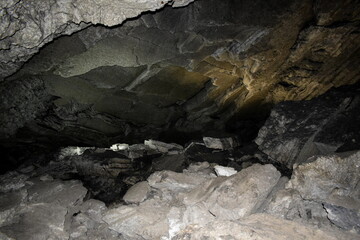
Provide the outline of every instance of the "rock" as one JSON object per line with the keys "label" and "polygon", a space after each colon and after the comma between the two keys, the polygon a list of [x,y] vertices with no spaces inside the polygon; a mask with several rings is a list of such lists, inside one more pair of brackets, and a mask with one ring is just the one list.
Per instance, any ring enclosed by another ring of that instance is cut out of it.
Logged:
{"label": "rock", "polygon": [[285,176],[282,176],[272,190],[269,194],[266,199],[263,203],[261,207],[259,208],[259,212],[264,212],[267,208],[272,200],[277,195],[279,191],[283,190],[285,188],[285,184],[290,180]]}
{"label": "rock", "polygon": [[[1,102],[0,109],[1,109],[0,116],[0,138],[5,138],[16,133],[17,129],[24,127],[27,122],[31,121],[40,116],[48,109],[51,101],[51,96],[46,90],[43,79],[36,77],[27,77],[29,78],[24,78],[20,81],[18,80],[2,83],[0,89],[0,98]],[[16,108],[23,109],[20,111],[15,111]],[[1,69],[0,71],[0,80],[1,78]],[[1,63],[1,56],[0,61]]]}
{"label": "rock", "polygon": [[107,208],[104,203],[98,200],[93,199],[89,199],[81,204],[79,207],[79,211],[83,212],[81,213],[86,213],[89,217],[95,221],[100,222],[102,221],[102,215],[107,209]]}
{"label": "rock", "polygon": [[358,236],[350,233],[343,233],[339,231],[329,231],[331,230],[324,231],[294,222],[281,219],[265,214],[254,214],[238,221],[213,221],[204,226],[194,225],[190,225],[175,236],[172,240],[180,240],[185,239],[189,240],[206,239],[239,239],[260,240],[281,239],[285,240],[290,239],[298,240],[303,239],[321,239],[325,240],[348,239],[356,240]]}
{"label": "rock", "polygon": [[155,172],[156,171],[168,170],[176,172],[180,172],[184,169],[186,161],[184,154],[177,154],[175,155],[167,155],[156,158],[152,160],[152,168]]}
{"label": "rock", "polygon": [[134,159],[140,158],[142,157],[154,155],[159,155],[163,153],[155,149],[152,149],[148,146],[144,144],[132,144],[134,145],[130,145],[127,151],[125,151],[125,153],[129,158]]}
{"label": "rock", "polygon": [[309,163],[305,163],[296,167],[292,176],[285,189],[281,189],[272,196],[265,205],[264,211],[269,214],[305,224],[310,224],[317,227],[332,227],[336,226],[347,230],[353,229],[358,232],[358,213],[360,209],[359,200],[359,190],[356,185],[359,180],[359,169],[358,162],[359,152],[351,152],[333,155],[313,157]]}
{"label": "rock", "polygon": [[[56,240],[69,239],[68,227],[72,215],[77,208],[81,206],[87,191],[83,186],[81,182],[75,180],[69,181],[64,181],[49,179],[48,178],[44,181],[38,178],[29,178],[23,186],[12,185],[13,189],[5,193],[0,194],[0,231],[4,239],[35,239],[52,239]],[[90,212],[96,210],[94,207]],[[16,179],[16,175],[11,176]],[[85,204],[82,208],[85,209]],[[7,175],[9,178],[11,175]]]}
{"label": "rock", "polygon": [[256,164],[230,177],[217,177],[200,185],[184,196],[184,203],[187,205],[194,205],[200,203],[204,204],[210,213],[217,217],[218,219],[229,220],[235,220],[249,215],[257,211],[280,178],[280,173],[271,165],[262,165]]}
{"label": "rock", "polygon": [[214,167],[215,173],[216,171],[217,176],[224,176],[228,177],[233,175],[237,173],[237,171],[233,168],[229,167],[225,167],[217,165],[217,166]]}
{"label": "rock", "polygon": [[[92,24],[103,24],[107,26],[112,26],[120,24],[128,18],[132,18],[137,16],[144,11],[154,11],[164,6],[169,1],[142,1],[141,3],[137,1],[125,1],[113,3],[107,0],[94,5],[87,1],[76,3],[73,6],[66,2],[61,2],[57,5],[53,5],[53,3],[49,1],[25,3],[21,1],[17,2],[13,1],[1,3],[0,8],[8,10],[2,14],[2,23],[0,28],[7,30],[2,32],[0,45],[2,50],[1,65],[7,67],[2,70],[0,77],[3,78],[14,73],[20,65],[19,63],[11,63],[14,56],[21,56],[18,61],[22,63],[26,61],[37,52],[39,48],[52,40],[57,36],[66,34],[67,35],[80,30]],[[176,2],[175,7],[187,5],[191,1],[186,1]],[[40,15],[39,9],[44,10],[46,14]],[[12,19],[11,16],[18,16],[16,20]],[[107,12],[106,17],[102,12]],[[24,22],[28,23],[25,25],[21,24]]]}
{"label": "rock", "polygon": [[27,189],[28,195],[28,201],[31,203],[50,203],[48,204],[54,203],[58,204],[62,206],[73,206],[77,203],[82,202],[82,200],[85,196],[87,192],[87,189],[83,187],[82,182],[74,180],[70,181],[61,181],[57,180],[50,182],[45,182],[36,180],[32,180],[33,183],[32,186]]}
{"label": "rock", "polygon": [[114,151],[126,150],[130,147],[129,146],[128,144],[121,143],[123,144],[118,143],[117,144],[113,144],[111,147],[110,145],[110,149]]}
{"label": "rock", "polygon": [[22,174],[20,174],[14,171],[7,172],[7,173],[3,175],[0,175],[0,192],[5,193],[10,191],[14,191],[19,189],[25,186],[26,185],[26,181],[29,177],[29,176]]}
{"label": "rock", "polygon": [[301,194],[302,198],[309,200],[315,200],[321,202],[325,202],[347,208],[360,209],[360,189],[357,184],[360,180],[360,164],[359,166],[360,151],[357,151],[340,154],[314,157],[310,163],[306,163],[298,166],[294,169],[293,175],[286,188],[291,188],[296,190]]}
{"label": "rock", "polygon": [[41,180],[39,181],[45,181],[43,182],[48,181],[53,181],[54,179],[51,175],[45,174],[46,175],[42,175],[39,179]]}
{"label": "rock", "polygon": [[356,231],[359,235],[360,233],[360,213],[359,209],[355,210],[329,204],[325,203],[324,207],[327,213],[329,220],[337,226],[346,230],[351,230]]}
{"label": "rock", "polygon": [[127,238],[132,239],[161,239],[162,236],[167,236],[168,230],[168,225],[167,221],[166,216],[169,210],[169,206],[163,202],[152,199],[142,203],[138,206],[122,206],[109,210],[105,215],[103,219],[109,226],[109,228],[121,234]]}
{"label": "rock", "polygon": [[[165,134],[177,138],[176,132],[196,133],[216,129],[224,129],[231,117],[265,115],[272,104],[286,100],[310,99],[327,91],[330,87],[356,83],[359,70],[353,67],[358,63],[358,48],[357,3],[353,1],[340,4],[316,4],[316,11],[312,1],[293,0],[285,3],[281,1],[248,3],[227,0],[220,3],[216,0],[196,1],[185,8],[172,9],[169,5],[178,6],[190,1],[113,1],[103,0],[94,5],[91,0],[79,1],[73,4],[63,1],[57,5],[50,1],[26,3],[22,1],[3,1],[1,13],[0,62],[0,78],[7,78],[1,85],[0,138],[2,145],[35,142],[63,144],[68,143],[102,147],[115,142],[132,142],[136,139],[158,139]],[[135,19],[142,11],[161,9],[161,11],[145,13]],[[268,39],[272,39],[273,52],[268,50]],[[336,26],[330,25],[337,22],[344,23]],[[128,17],[134,18],[121,24]],[[40,53],[30,59],[40,49]]]}
{"label": "rock", "polygon": [[107,209],[104,203],[98,200],[90,199],[79,206],[78,211],[73,216],[71,220],[71,225],[68,231],[70,234],[70,240],[85,240],[89,239],[93,240],[100,239],[108,239],[112,240],[119,239],[119,234],[109,229],[102,219],[104,213]]}
{"label": "rock", "polygon": [[186,192],[191,190],[207,181],[213,177],[205,174],[193,173],[192,172],[178,173],[170,171],[163,171],[159,172],[154,172],[148,179],[149,185],[153,188],[161,190],[163,193],[172,192],[178,193],[181,192]]}
{"label": "rock", "polygon": [[251,162],[245,161],[241,163],[241,168],[244,169],[249,167],[253,165],[255,163]]}
{"label": "rock", "polygon": [[[357,113],[360,108],[360,100],[357,91],[350,89],[334,90],[318,98],[309,101],[289,102],[281,103],[275,106],[265,124],[260,130],[255,142],[259,145],[259,149],[265,153],[276,162],[282,164],[291,169],[295,163],[299,164],[304,162],[310,157],[319,154],[325,154],[332,153],[342,148],[354,146],[350,150],[358,149],[354,145],[357,140],[358,131],[357,118]],[[340,128],[337,126],[345,126]]]}
{"label": "rock", "polygon": [[158,152],[167,153],[172,150],[180,151],[184,149],[183,148],[181,145],[175,144],[170,144],[154,140],[145,140],[144,142],[145,146],[147,146],[152,149],[158,151]]}
{"label": "rock", "polygon": [[65,148],[60,149],[58,156],[58,159],[61,160],[67,157],[74,156],[78,156],[83,154],[86,150],[91,149],[95,149],[92,147],[82,147],[74,146],[70,146]]}
{"label": "rock", "polygon": [[7,225],[12,222],[16,212],[19,211],[21,204],[25,199],[27,195],[26,191],[14,191],[12,192],[7,193],[3,194],[0,194],[0,227]]}
{"label": "rock", "polygon": [[221,138],[207,137],[203,137],[203,141],[205,145],[207,148],[224,150],[231,149],[237,146],[237,142],[231,137]]}
{"label": "rock", "polygon": [[317,228],[326,228],[333,227],[323,206],[322,203],[316,202],[314,201],[304,200],[301,196],[296,190],[290,189],[281,189],[274,194],[266,203],[265,212],[273,216],[280,217],[287,220],[291,220],[303,224],[311,225]]}
{"label": "rock", "polygon": [[98,155],[92,154],[94,155],[83,156],[71,159],[76,168],[79,174],[87,176],[87,175],[104,177],[115,178],[121,173],[131,172],[134,171],[134,168],[132,160],[127,158],[120,155],[117,157],[111,157],[104,155]]}
{"label": "rock", "polygon": [[4,226],[0,228],[0,232],[4,233],[8,236],[20,240],[31,240],[46,239],[63,240],[67,240],[69,237],[67,233],[64,228],[65,218],[67,211],[65,207],[56,204],[42,203],[36,203],[25,206],[17,213],[21,216],[18,220],[19,222]]}
{"label": "rock", "polygon": [[142,202],[147,198],[150,191],[150,187],[148,183],[149,182],[144,181],[142,182],[140,182],[132,186],[126,193],[123,198],[123,200],[127,203],[138,203]]}

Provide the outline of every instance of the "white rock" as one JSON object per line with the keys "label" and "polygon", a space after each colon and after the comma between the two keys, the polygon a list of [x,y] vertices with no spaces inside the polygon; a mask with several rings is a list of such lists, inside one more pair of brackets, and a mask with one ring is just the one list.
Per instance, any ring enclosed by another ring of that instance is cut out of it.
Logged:
{"label": "white rock", "polygon": [[119,143],[115,143],[117,144],[114,144],[109,148],[114,151],[127,150],[129,148],[129,144]]}
{"label": "white rock", "polygon": [[216,171],[217,176],[231,176],[237,173],[237,172],[234,168],[230,167],[226,167],[218,165],[214,167],[215,173]]}

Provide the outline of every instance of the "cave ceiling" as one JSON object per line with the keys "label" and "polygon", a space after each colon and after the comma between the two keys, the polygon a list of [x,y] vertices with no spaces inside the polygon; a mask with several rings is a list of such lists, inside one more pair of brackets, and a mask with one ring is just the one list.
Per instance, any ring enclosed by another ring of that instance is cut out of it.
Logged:
{"label": "cave ceiling", "polygon": [[0,52],[1,79],[0,92],[1,101],[0,138],[2,144],[17,142],[27,143],[56,141],[60,144],[108,145],[114,142],[148,138],[158,138],[161,133],[172,130],[178,132],[196,132],[214,129],[223,130],[228,122],[235,117],[250,119],[266,115],[269,106],[282,101],[310,99],[323,93],[331,88],[355,83],[359,80],[360,46],[359,19],[360,8],[358,1],[293,0],[247,1],[220,0],[174,1],[106,1],[73,1],[71,6],[62,1],[2,1]]}

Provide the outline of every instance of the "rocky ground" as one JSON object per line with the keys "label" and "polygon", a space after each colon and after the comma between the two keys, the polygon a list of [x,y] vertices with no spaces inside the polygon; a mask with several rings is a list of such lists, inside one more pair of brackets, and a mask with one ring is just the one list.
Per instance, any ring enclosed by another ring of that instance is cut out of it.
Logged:
{"label": "rocky ground", "polygon": [[[0,238],[5,240],[76,239],[124,239],[128,240],[149,239],[330,239],[360,239],[360,151],[315,155],[302,162],[295,163],[291,171],[260,151],[256,145],[242,146],[236,138],[230,137],[204,137],[202,141],[192,142],[184,147],[148,139],[141,145],[115,144],[109,148],[79,147],[70,147],[64,148],[55,153],[52,159],[27,162],[17,169],[0,176]],[[267,123],[275,120],[270,117]]]}

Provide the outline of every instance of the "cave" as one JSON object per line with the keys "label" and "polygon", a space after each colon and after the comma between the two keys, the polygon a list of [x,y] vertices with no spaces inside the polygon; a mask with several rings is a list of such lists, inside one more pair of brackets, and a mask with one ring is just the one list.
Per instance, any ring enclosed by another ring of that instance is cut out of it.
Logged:
{"label": "cave", "polygon": [[111,239],[133,240],[172,239],[360,239],[360,2],[356,0],[121,0],[75,0],[0,0],[1,13],[0,30],[0,240],[60,240]]}

